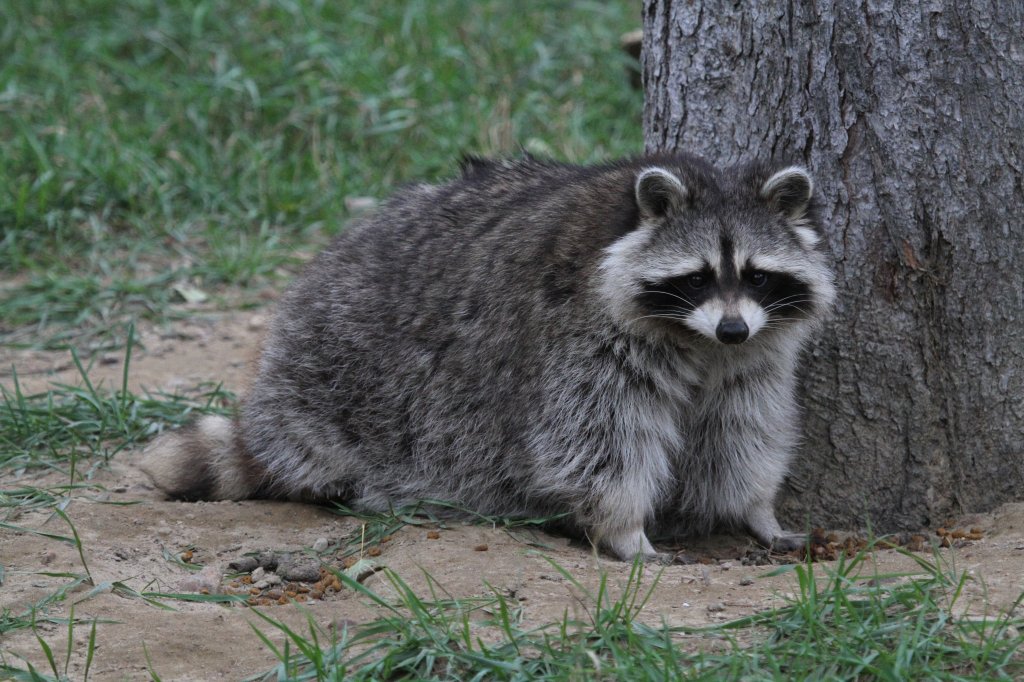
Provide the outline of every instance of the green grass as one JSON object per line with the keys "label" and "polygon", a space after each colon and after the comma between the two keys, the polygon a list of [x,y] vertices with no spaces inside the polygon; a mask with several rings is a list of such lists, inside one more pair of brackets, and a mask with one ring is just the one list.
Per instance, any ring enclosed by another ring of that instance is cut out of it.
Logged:
{"label": "green grass", "polygon": [[732,679],[757,675],[798,679],[965,680],[1018,679],[1024,672],[1024,618],[997,612],[982,617],[959,615],[957,603],[970,576],[947,563],[938,552],[931,558],[898,549],[917,563],[919,570],[909,574],[880,574],[873,562],[874,545],[851,557],[843,557],[833,566],[807,563],[793,566],[798,590],[788,606],[726,624],[722,629],[760,628],[770,633],[764,645],[735,650],[724,656],[702,656],[695,661],[698,670],[714,671]]}
{"label": "green grass", "polygon": [[[641,97],[628,86],[616,37],[640,24],[639,7],[633,2],[423,0],[395,3],[263,1],[223,0],[82,0],[12,0],[0,4],[0,215],[0,276],[21,276],[0,297],[0,341],[25,343],[26,335],[12,332],[30,326],[33,342],[69,343],[78,329],[96,335],[129,316],[163,316],[174,304],[173,284],[205,288],[253,284],[292,264],[295,249],[309,248],[344,226],[347,197],[387,195],[399,182],[448,176],[461,152],[513,153],[521,146],[558,158],[587,161],[641,151]],[[60,338],[46,336],[55,324]]]}
{"label": "green grass", "polygon": [[809,563],[794,566],[798,592],[786,606],[718,626],[695,628],[650,625],[640,618],[659,578],[643,585],[644,570],[635,564],[623,592],[613,595],[606,578],[591,593],[560,565],[551,564],[584,595],[584,616],[537,627],[524,627],[519,605],[497,591],[487,599],[454,600],[427,574],[428,599],[419,595],[398,575],[386,573],[401,602],[395,605],[346,576],[339,576],[347,586],[383,609],[380,619],[339,632],[322,630],[310,617],[306,632],[297,631],[261,612],[258,617],[284,637],[283,646],[261,631],[260,638],[280,663],[255,680],[466,680],[470,679],[521,680],[723,680],[823,679],[836,680],[1015,680],[1024,674],[1024,618],[998,614],[983,618],[956,615],[956,603],[968,577],[943,566],[937,555],[933,561],[911,554],[921,570],[911,575],[882,575],[874,567],[870,548],[829,568]]}
{"label": "green grass", "polygon": [[[281,662],[275,669],[252,679],[279,680],[404,679],[559,679],[563,672],[577,679],[591,679],[601,655],[622,656],[623,672],[634,676],[621,679],[656,679],[674,666],[678,652],[666,641],[655,643],[636,633],[648,634],[646,629],[634,628],[633,620],[654,588],[641,585],[642,566],[635,563],[623,595],[612,599],[604,579],[595,595],[587,593],[590,620],[581,623],[565,617],[561,622],[540,629],[522,629],[522,609],[500,593],[478,599],[453,599],[429,575],[425,575],[430,598],[422,598],[399,576],[389,571],[384,572],[401,600],[396,605],[343,574],[338,574],[345,585],[383,609],[384,615],[376,621],[341,632],[324,632],[310,618],[307,633],[298,632],[259,612],[265,622],[285,635],[285,646],[277,646],[261,631],[260,638]],[[478,636],[482,628],[505,635],[499,644],[487,644]],[[553,563],[554,567],[586,593],[567,571]]]}
{"label": "green grass", "polygon": [[[66,472],[71,487],[82,477],[76,475],[76,469],[83,463],[94,465],[106,462],[117,453],[146,441],[168,426],[184,424],[194,413],[225,412],[235,398],[218,386],[194,396],[163,394],[136,394],[127,388],[135,333],[128,331],[121,387],[117,391],[95,386],[75,350],[69,351],[83,381],[81,386],[57,385],[43,393],[24,394],[15,373],[12,390],[0,384],[0,471],[6,470],[19,475],[27,470],[48,468]],[[0,491],[0,507],[12,503],[25,503],[44,495],[19,488]]]}

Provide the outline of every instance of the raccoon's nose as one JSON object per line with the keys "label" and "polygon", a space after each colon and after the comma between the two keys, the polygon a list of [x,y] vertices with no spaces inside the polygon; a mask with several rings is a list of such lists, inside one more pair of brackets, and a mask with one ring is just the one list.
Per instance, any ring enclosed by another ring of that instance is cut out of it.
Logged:
{"label": "raccoon's nose", "polygon": [[748,338],[749,332],[748,326],[741,317],[724,317],[719,323],[716,330],[716,335],[719,341],[725,344],[738,344],[743,342]]}

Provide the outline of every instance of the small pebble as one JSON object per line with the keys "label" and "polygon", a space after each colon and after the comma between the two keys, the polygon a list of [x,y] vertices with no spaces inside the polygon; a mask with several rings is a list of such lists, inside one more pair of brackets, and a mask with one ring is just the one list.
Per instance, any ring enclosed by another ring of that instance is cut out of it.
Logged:
{"label": "small pebble", "polygon": [[266,572],[263,567],[256,567],[251,573],[253,583],[256,583],[264,579]]}
{"label": "small pebble", "polygon": [[244,573],[249,573],[256,569],[259,565],[257,558],[249,556],[251,557],[243,557],[230,562],[227,567],[229,571]]}
{"label": "small pebble", "polygon": [[721,612],[725,610],[725,605],[720,602],[714,602],[707,605],[707,611],[711,613]]}
{"label": "small pebble", "polygon": [[754,579],[748,576],[743,578],[739,581],[739,585],[744,586],[748,586],[754,584]]}
{"label": "small pebble", "polygon": [[286,561],[282,561],[277,570],[278,574],[285,580],[297,582],[316,582],[320,577],[320,563],[316,560],[301,558],[293,558]]}
{"label": "small pebble", "polygon": [[329,544],[327,539],[323,537],[318,537],[315,541],[312,546],[313,551],[320,553],[324,552],[327,548]]}

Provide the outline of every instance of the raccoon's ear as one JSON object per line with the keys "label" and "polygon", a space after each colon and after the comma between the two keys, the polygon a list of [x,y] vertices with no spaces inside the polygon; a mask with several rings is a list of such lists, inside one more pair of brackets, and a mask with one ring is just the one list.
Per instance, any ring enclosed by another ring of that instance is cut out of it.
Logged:
{"label": "raccoon's ear", "polygon": [[650,167],[643,170],[638,174],[635,184],[636,201],[644,217],[653,218],[661,218],[671,211],[676,211],[684,207],[689,198],[689,192],[686,187],[676,175],[662,167]]}
{"label": "raccoon's ear", "polygon": [[760,196],[771,203],[790,220],[799,220],[804,217],[813,195],[813,181],[807,170],[800,166],[790,166],[777,172],[767,179],[760,189]]}
{"label": "raccoon's ear", "polygon": [[799,241],[807,248],[812,248],[820,242],[821,236],[816,228],[813,218],[813,211],[809,211],[813,196],[814,183],[810,175],[806,169],[800,166],[789,166],[775,173],[764,182],[760,189],[760,196],[771,204],[773,208],[783,214]]}

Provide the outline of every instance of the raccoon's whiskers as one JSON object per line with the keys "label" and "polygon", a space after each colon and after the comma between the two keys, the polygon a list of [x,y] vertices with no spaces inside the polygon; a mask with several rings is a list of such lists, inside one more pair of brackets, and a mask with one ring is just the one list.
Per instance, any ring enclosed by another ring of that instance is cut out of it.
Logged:
{"label": "raccoon's whiskers", "polygon": [[787,329],[787,323],[795,323],[803,321],[801,318],[773,318],[762,325],[761,330],[770,330]]}
{"label": "raccoon's whiskers", "polygon": [[764,311],[769,314],[776,310],[787,308],[795,309],[805,314],[808,312],[801,307],[801,304],[812,302],[812,299],[803,299],[780,303],[778,302],[764,308]]}
{"label": "raccoon's whiskers", "polygon": [[[782,306],[785,310],[783,311],[788,311],[792,310],[798,312],[803,315],[811,314],[808,310],[806,310],[798,305],[788,305]],[[781,310],[781,308],[773,308],[765,311],[769,316],[774,315],[776,311]]]}
{"label": "raccoon's whiskers", "polygon": [[768,318],[768,322],[793,323],[801,322],[811,314],[802,308],[797,308],[795,310],[806,317],[777,317],[771,314]]}
{"label": "raccoon's whiskers", "polygon": [[[805,294],[795,294],[775,301],[765,308],[766,311],[772,310],[781,307],[812,301],[813,299]],[[767,295],[758,302],[762,305],[767,297]]]}
{"label": "raccoon's whiskers", "polygon": [[689,315],[685,314],[652,314],[639,317],[635,319],[663,319],[675,321],[684,322],[688,319]]}
{"label": "raccoon's whiskers", "polygon": [[695,305],[693,301],[685,296],[678,286],[673,284],[673,288],[680,293],[678,295],[664,290],[661,292],[678,299],[682,301],[688,305],[688,306],[695,307]]}

